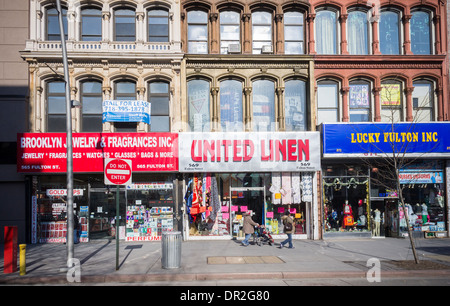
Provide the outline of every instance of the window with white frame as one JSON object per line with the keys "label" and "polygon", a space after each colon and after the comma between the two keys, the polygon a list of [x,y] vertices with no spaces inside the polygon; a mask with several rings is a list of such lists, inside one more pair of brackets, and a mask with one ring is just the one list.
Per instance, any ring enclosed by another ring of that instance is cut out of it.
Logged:
{"label": "window with white frame", "polygon": [[136,18],[135,12],[133,9],[123,8],[118,9],[114,10],[114,24],[115,28],[114,35],[114,41],[133,42],[136,40],[136,26],[135,22]]}
{"label": "window with white frame", "polygon": [[236,12],[232,11],[222,11],[219,16],[220,22],[220,54],[235,53],[240,53],[240,14]]}
{"label": "window with white frame", "polygon": [[102,132],[102,113],[103,115],[102,106],[102,82],[93,80],[89,80],[81,83],[81,99],[82,109],[81,130],[84,132]]}
{"label": "window with white frame", "polygon": [[148,42],[169,42],[169,13],[167,10],[159,8],[153,8],[148,10]]}
{"label": "window with white frame", "polygon": [[367,12],[358,10],[348,12],[347,27],[348,51],[350,55],[365,55],[369,53],[369,44],[368,23]]}
{"label": "window with white frame", "polygon": [[252,46],[253,54],[260,54],[263,52],[272,52],[273,48],[272,43],[272,14],[268,12],[257,11],[252,13]]}
{"label": "window with white frame", "polygon": [[242,82],[235,80],[229,79],[231,80],[224,80],[220,82],[220,119],[222,131],[243,131],[243,107],[242,92],[243,94]]}
{"label": "window with white frame", "polygon": [[81,11],[81,41],[102,41],[102,13],[101,9],[93,8],[83,8]]}
{"label": "window with white frame", "polygon": [[285,50],[285,54],[304,54],[304,17],[303,13],[299,12],[286,12],[284,15],[284,28]]}
{"label": "window with white frame", "polygon": [[387,80],[382,82],[381,87],[380,97],[381,111],[381,121],[386,122],[399,122],[403,120],[403,114],[402,91],[402,83],[397,81],[391,80]]}
{"label": "window with white frame", "polygon": [[47,102],[47,132],[66,132],[66,110],[65,87],[65,82],[61,81],[51,81],[46,84]]}
{"label": "window with white frame", "polygon": [[325,80],[317,82],[317,110],[318,108],[317,117],[317,125],[325,122],[339,122],[339,99],[338,95],[339,85],[337,82],[329,80]]}
{"label": "window with white frame", "polygon": [[[113,84],[115,88],[114,93],[115,100],[136,100],[137,95],[136,90],[136,83],[133,81],[129,81],[126,80],[122,81],[118,81]],[[114,125],[116,132],[136,132],[137,126],[137,122],[114,122]]]}
{"label": "window with white frame", "polygon": [[306,97],[306,82],[302,80],[289,80],[285,82],[284,102],[285,106],[285,131],[303,131],[307,130],[307,120]]}
{"label": "window with white frame", "polygon": [[[46,28],[47,40],[52,41],[60,41],[61,39],[60,34],[60,30],[58,13],[56,9],[57,8],[48,8],[46,11]],[[62,12],[63,24],[65,39],[67,40],[68,36],[67,32],[68,30],[67,13],[67,9],[63,8],[62,7]]]}
{"label": "window with white frame", "polygon": [[387,55],[397,55],[401,53],[400,44],[400,16],[398,12],[391,10],[385,10],[380,13],[379,27],[379,31],[380,53]]}
{"label": "window with white frame", "polygon": [[257,80],[253,82],[252,94],[253,122],[253,130],[258,131],[276,131],[275,116],[275,83],[270,80]]}
{"label": "window with white frame", "polygon": [[418,80],[413,82],[414,89],[412,94],[413,114],[413,120],[416,122],[425,122],[434,121],[434,86],[433,82],[426,80]]}
{"label": "window with white frame", "polygon": [[350,122],[367,122],[371,121],[371,103],[370,84],[365,81],[352,81],[349,85],[350,88],[349,93],[349,118]]}
{"label": "window with white frame", "polygon": [[170,96],[170,87],[168,82],[160,81],[153,81],[149,83],[148,100],[151,105],[151,123],[150,130],[153,132],[170,132],[170,112],[169,108]]}
{"label": "window with white frame", "polygon": [[187,85],[188,103],[188,117],[189,125],[192,131],[199,132],[203,131],[208,132],[210,131],[210,85],[208,81],[201,79],[195,79],[188,81]]}
{"label": "window with white frame", "polygon": [[208,27],[207,23],[208,19],[207,17],[207,13],[202,11],[190,11],[187,13],[188,33],[188,53],[195,54],[208,54]]}
{"label": "window with white frame", "polygon": [[323,9],[316,12],[315,23],[315,30],[316,52],[319,54],[337,54],[337,15],[336,11]]}

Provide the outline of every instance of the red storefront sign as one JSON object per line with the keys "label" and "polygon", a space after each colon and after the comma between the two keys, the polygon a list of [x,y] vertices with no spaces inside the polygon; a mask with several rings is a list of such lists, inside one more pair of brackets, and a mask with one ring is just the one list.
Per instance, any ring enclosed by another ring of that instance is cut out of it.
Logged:
{"label": "red storefront sign", "polygon": [[[106,158],[128,159],[132,160],[132,172],[178,171],[178,134],[174,133],[73,133],[73,172],[103,172]],[[66,158],[66,133],[19,133],[17,137],[17,171],[23,173],[62,173],[66,172],[67,163]]]}

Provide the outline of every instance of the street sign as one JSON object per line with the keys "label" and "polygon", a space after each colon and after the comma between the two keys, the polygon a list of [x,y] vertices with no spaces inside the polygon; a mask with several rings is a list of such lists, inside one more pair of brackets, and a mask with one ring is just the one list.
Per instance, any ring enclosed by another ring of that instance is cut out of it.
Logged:
{"label": "street sign", "polygon": [[119,159],[105,159],[105,164],[104,175],[105,185],[127,185],[132,183],[132,173],[131,160]]}

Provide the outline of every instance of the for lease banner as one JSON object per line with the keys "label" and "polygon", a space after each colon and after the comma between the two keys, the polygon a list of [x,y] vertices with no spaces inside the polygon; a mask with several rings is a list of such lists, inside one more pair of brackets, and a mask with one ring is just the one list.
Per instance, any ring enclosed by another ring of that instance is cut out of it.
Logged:
{"label": "for lease banner", "polygon": [[[132,171],[142,172],[163,171],[178,171],[178,134],[174,133],[73,133],[73,172],[103,172],[105,158],[132,159]],[[17,171],[24,173],[65,173],[67,168],[66,133],[20,133],[17,137]]]}
{"label": "for lease banner", "polygon": [[242,132],[230,133],[216,133],[179,133],[179,172],[258,172],[289,171],[293,172],[308,171],[320,171],[320,132],[264,132],[246,133]]}

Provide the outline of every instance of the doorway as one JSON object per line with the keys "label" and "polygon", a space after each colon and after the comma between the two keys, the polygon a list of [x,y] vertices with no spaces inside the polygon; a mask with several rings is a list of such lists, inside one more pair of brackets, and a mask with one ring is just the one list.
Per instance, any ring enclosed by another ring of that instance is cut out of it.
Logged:
{"label": "doorway", "polygon": [[[116,227],[115,223],[116,211],[116,199],[117,187],[112,187],[110,188],[91,188],[89,191],[89,222],[88,226],[89,230],[89,239],[95,239],[114,238]],[[126,196],[125,188],[119,188],[119,200],[120,204],[119,209],[119,226],[125,226],[125,220],[120,216],[125,216]]]}
{"label": "doorway", "polygon": [[230,221],[231,223],[230,227],[232,230],[232,238],[238,238],[244,237],[243,228],[243,213],[248,211],[252,211],[252,220],[257,223],[263,225],[265,221],[264,216],[264,211],[265,187],[230,187],[231,203],[230,209],[231,213]]}

